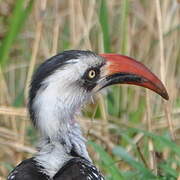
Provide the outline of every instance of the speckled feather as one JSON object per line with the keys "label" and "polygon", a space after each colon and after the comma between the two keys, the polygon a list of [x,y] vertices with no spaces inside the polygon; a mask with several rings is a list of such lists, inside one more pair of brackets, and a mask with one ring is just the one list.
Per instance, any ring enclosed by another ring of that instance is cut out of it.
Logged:
{"label": "speckled feather", "polygon": [[56,180],[104,180],[103,176],[100,173],[95,166],[88,161],[82,158],[78,157],[72,159],[65,164],[54,177],[53,179]]}
{"label": "speckled feather", "polygon": [[47,175],[43,173],[43,167],[39,166],[36,161],[32,158],[25,160],[22,162],[9,174],[8,179],[9,180],[104,180],[103,176],[100,173],[95,166],[88,161],[83,158],[79,157],[74,157],[76,158],[73,158],[67,162],[65,164],[55,175],[53,178],[51,178]]}
{"label": "speckled feather", "polygon": [[8,180],[49,180],[49,178],[46,174],[42,173],[42,169],[44,168],[36,164],[38,163],[33,159],[35,158],[29,158],[31,159],[27,159],[21,162],[9,175],[7,179]]}

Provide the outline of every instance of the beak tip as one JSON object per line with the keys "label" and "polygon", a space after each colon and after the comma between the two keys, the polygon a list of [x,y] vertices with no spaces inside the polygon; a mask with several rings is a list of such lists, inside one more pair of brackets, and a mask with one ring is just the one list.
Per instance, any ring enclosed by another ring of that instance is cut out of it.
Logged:
{"label": "beak tip", "polygon": [[169,96],[167,92],[168,91],[163,91],[161,94],[161,95],[165,100],[169,100]]}

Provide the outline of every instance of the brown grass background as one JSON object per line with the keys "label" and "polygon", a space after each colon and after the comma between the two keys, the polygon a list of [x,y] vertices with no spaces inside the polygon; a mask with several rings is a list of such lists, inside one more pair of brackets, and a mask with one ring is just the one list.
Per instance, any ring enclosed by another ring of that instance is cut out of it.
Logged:
{"label": "brown grass background", "polygon": [[[165,129],[169,132],[173,140],[179,144],[180,136],[180,48],[180,6],[179,1],[173,0],[154,0],[150,1],[132,0],[127,1],[129,5],[128,13],[123,18],[123,0],[107,0],[108,14],[108,23],[111,52],[122,53],[134,57],[148,66],[153,72],[159,76],[167,88],[170,98],[168,102],[163,101],[160,97],[149,91],[138,87],[126,86],[121,87],[121,93],[117,99],[121,97],[117,102],[116,107],[120,107],[120,116],[113,115],[107,112],[106,98],[101,95],[98,96],[95,104],[87,106],[86,110],[91,116],[85,115],[79,119],[88,139],[92,139],[101,144],[109,153],[118,142],[119,137],[108,131],[112,127],[120,128],[135,127],[146,129],[161,134]],[[100,1],[96,0],[40,0],[35,1],[31,12],[23,28],[14,42],[9,55],[8,64],[4,67],[0,69],[0,179],[5,178],[10,169],[25,158],[31,157],[35,150],[35,139],[33,142],[34,131],[28,118],[26,110],[28,84],[35,67],[49,57],[66,49],[89,49],[98,53],[104,52],[103,37],[103,30],[99,18]],[[7,19],[11,17],[15,1],[11,0],[0,0],[0,41],[4,38],[9,27]],[[145,110],[139,118],[137,123],[133,123],[129,121],[129,115],[139,110],[142,99],[144,100]],[[156,163],[150,153],[148,162],[149,168],[155,168]],[[132,141],[137,143],[143,139],[143,135],[140,133],[134,136]],[[96,119],[93,115],[98,106],[100,110],[100,118]],[[153,143],[150,139],[148,145],[149,152],[153,152],[154,147]],[[129,153],[133,153],[131,143],[125,147]],[[99,159],[90,147],[90,152],[94,159]],[[18,104],[24,93],[23,104]],[[167,156],[168,152],[165,148],[163,156]],[[133,91],[130,97],[128,94],[129,91]]]}

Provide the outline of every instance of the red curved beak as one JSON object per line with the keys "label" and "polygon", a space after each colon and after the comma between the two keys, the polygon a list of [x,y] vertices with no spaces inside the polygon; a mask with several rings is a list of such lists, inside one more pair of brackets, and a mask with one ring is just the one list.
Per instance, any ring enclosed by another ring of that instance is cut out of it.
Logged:
{"label": "red curved beak", "polygon": [[114,84],[132,84],[144,87],[150,89],[155,92],[157,93],[165,99],[168,100],[169,98],[167,91],[163,84],[156,75],[151,72],[146,66],[130,57],[117,54],[100,54],[100,56],[104,58],[107,62],[107,70],[106,79],[102,84],[101,88]]}

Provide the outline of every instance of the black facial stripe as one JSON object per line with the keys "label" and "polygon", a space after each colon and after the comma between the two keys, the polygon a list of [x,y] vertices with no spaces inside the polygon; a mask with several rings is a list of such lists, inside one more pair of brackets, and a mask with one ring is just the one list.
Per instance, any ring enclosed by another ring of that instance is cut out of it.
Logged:
{"label": "black facial stripe", "polygon": [[83,81],[83,83],[81,83],[82,86],[85,90],[90,91],[97,85],[97,83],[95,80],[94,82],[88,81]]}

